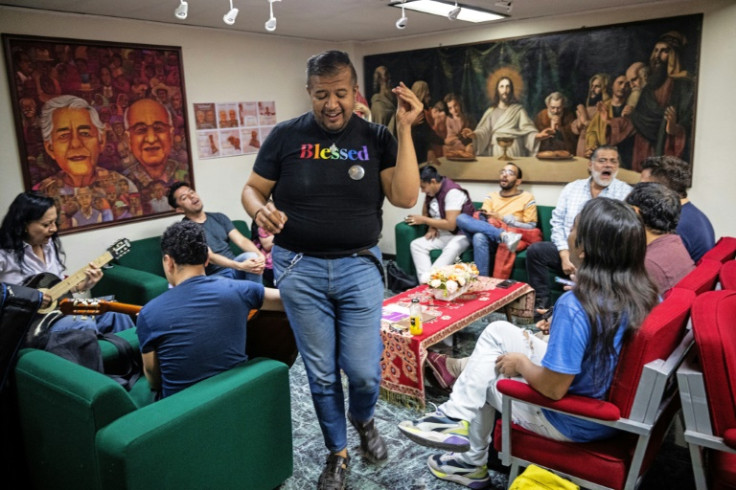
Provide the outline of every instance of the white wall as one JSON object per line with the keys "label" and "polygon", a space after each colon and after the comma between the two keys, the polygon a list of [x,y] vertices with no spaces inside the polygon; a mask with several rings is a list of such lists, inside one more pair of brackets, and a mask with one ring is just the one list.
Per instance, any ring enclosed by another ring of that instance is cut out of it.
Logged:
{"label": "white wall", "polygon": [[[192,102],[252,100],[275,100],[279,122],[309,110],[309,101],[304,90],[304,63],[309,56],[324,49],[339,48],[351,52],[362,81],[362,56],[378,53],[475,42],[645,19],[704,12],[695,145],[694,186],[690,193],[692,199],[711,219],[718,235],[736,236],[734,221],[729,215],[736,202],[733,191],[736,180],[736,166],[728,160],[736,127],[728,108],[733,106],[733,82],[736,78],[736,5],[727,0],[705,2],[689,1],[646,8],[615,9],[605,13],[587,14],[532,21],[521,21],[415,38],[405,37],[373,43],[338,45],[276,37],[118,19],[56,14],[0,6],[0,32],[9,33],[178,46],[182,47],[189,120],[193,121]],[[246,218],[239,201],[240,190],[252,168],[255,156],[251,155],[199,161],[193,154],[195,184],[208,209],[226,212],[233,220]],[[139,223],[67,235],[63,238],[69,269],[75,271],[116,239],[124,236],[133,239],[156,235],[177,218],[163,218]],[[23,186],[6,74],[0,77],[0,176],[0,214],[4,211]],[[393,225],[408,212],[386,204],[381,248],[386,253],[395,253]],[[561,185],[531,185],[526,188],[535,194],[539,203],[555,205]],[[474,199],[479,200],[496,184],[469,183],[467,187]]]}

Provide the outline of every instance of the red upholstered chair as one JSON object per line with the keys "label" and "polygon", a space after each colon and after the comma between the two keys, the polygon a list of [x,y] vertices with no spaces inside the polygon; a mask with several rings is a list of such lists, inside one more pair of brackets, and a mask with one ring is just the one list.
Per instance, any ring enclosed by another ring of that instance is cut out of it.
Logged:
{"label": "red upholstered chair", "polygon": [[677,375],[685,422],[685,439],[689,445],[697,489],[736,489],[736,291],[725,290],[706,293],[696,299],[692,309],[692,323],[696,347],[694,354],[679,369]]}
{"label": "red upholstered chair", "polygon": [[[673,288],[667,298],[653,309],[637,333],[623,346],[611,388],[605,401],[574,395],[567,395],[557,402],[545,397],[526,384],[515,380],[500,380],[497,385],[503,395],[502,421],[497,422],[494,433],[494,446],[501,454],[502,464],[511,466],[510,482],[519,473],[519,467],[534,463],[561,474],[583,487],[594,488],[631,489],[635,488],[655,457],[670,423],[679,406],[679,399],[674,388],[674,377],[676,370],[692,344],[692,333],[686,330],[691,306],[696,295],[693,291]],[[511,399],[559,411],[620,429],[620,433],[609,439],[585,443],[555,441],[524,429],[511,423]]]}
{"label": "red upholstered chair", "polygon": [[711,250],[705,253],[701,259],[717,260],[724,263],[735,258],[736,256],[736,237],[722,237]]}
{"label": "red upholstered chair", "polygon": [[679,281],[675,286],[677,288],[690,290],[699,295],[705,292],[714,290],[717,284],[722,263],[719,261],[703,258],[693,270]]}
{"label": "red upholstered chair", "polygon": [[720,282],[723,289],[736,290],[736,260],[731,260],[724,263],[721,268],[720,272],[719,277]]}

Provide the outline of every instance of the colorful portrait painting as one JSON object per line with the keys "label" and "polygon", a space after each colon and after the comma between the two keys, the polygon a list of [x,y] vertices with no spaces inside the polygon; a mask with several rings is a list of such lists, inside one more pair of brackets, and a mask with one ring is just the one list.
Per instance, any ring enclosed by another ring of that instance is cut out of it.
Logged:
{"label": "colorful portrait painting", "polygon": [[166,199],[167,187],[175,181],[193,181],[180,48],[21,36],[3,35],[25,187],[52,197],[58,204],[60,231],[66,233],[174,214]]}

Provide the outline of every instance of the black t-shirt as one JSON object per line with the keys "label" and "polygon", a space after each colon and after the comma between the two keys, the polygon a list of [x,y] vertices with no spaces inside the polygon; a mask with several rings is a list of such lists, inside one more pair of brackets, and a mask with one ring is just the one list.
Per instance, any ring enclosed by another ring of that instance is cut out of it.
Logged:
{"label": "black t-shirt", "polygon": [[[377,245],[382,226],[382,205],[384,197],[381,185],[380,171],[395,166],[397,155],[397,142],[384,126],[368,122],[357,116],[352,116],[345,130],[335,133],[326,132],[316,123],[313,113],[309,112],[297,118],[277,124],[267,138],[258,153],[253,172],[266,179],[276,181],[273,193],[274,205],[289,217],[281,233],[275,235],[274,244],[289,250],[317,256],[341,256]],[[349,169],[359,165],[366,173],[357,181],[350,177]]]}

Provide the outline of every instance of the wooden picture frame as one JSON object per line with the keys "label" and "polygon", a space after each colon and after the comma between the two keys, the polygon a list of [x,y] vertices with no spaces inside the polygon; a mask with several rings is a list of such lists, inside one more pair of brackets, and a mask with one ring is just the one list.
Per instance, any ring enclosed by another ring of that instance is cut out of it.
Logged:
{"label": "wooden picture frame", "polygon": [[[638,183],[642,158],[664,154],[677,156],[693,164],[697,84],[703,15],[696,14],[493,41],[373,55],[364,57],[364,87],[376,122],[391,102],[380,82],[388,71],[391,87],[401,81],[411,87],[419,81],[427,82],[423,90],[420,83],[416,89],[429,93],[425,114],[427,120],[433,120],[432,105],[451,94],[458,95],[468,121],[455,119],[454,124],[476,130],[489,109],[497,104],[499,83],[506,77],[512,81],[515,98],[523,114],[514,125],[504,126],[497,115],[498,135],[507,132],[517,136],[507,155],[523,168],[525,183],[561,183],[587,176],[587,161],[594,148],[603,144],[617,144],[621,153],[620,179]],[[441,173],[457,180],[496,181],[505,161],[494,130],[485,147],[474,140],[475,159],[460,154],[439,158]],[[562,95],[564,112],[549,142],[551,151],[562,150],[570,153],[568,158],[540,158],[543,142],[533,148],[534,131],[541,133],[550,124],[546,100],[554,91]],[[622,75],[629,90],[624,103],[614,107],[616,82]],[[455,147],[447,144],[446,135],[440,134],[441,145],[429,141],[428,146],[446,153]],[[651,63],[651,58],[660,46],[669,50],[662,64]],[[597,101],[589,94],[602,79],[605,97]],[[665,106],[675,107],[675,121],[666,130]],[[640,84],[648,69],[648,84],[631,91],[631,83]],[[459,148],[465,148],[472,140],[455,138],[453,144],[460,140]],[[413,130],[415,146],[422,136],[420,131]],[[607,118],[602,122],[598,112],[606,112]],[[435,135],[443,129],[439,125],[433,128]],[[628,113],[622,114],[627,105],[632,105]],[[634,100],[633,92],[639,92],[638,100]],[[599,110],[598,102],[608,105]]]}
{"label": "wooden picture frame", "polygon": [[58,208],[60,233],[70,233],[175,214],[166,199],[168,186],[175,181],[186,181],[194,185],[181,47],[149,45],[3,34],[5,57],[25,190],[39,192],[53,198]]}

